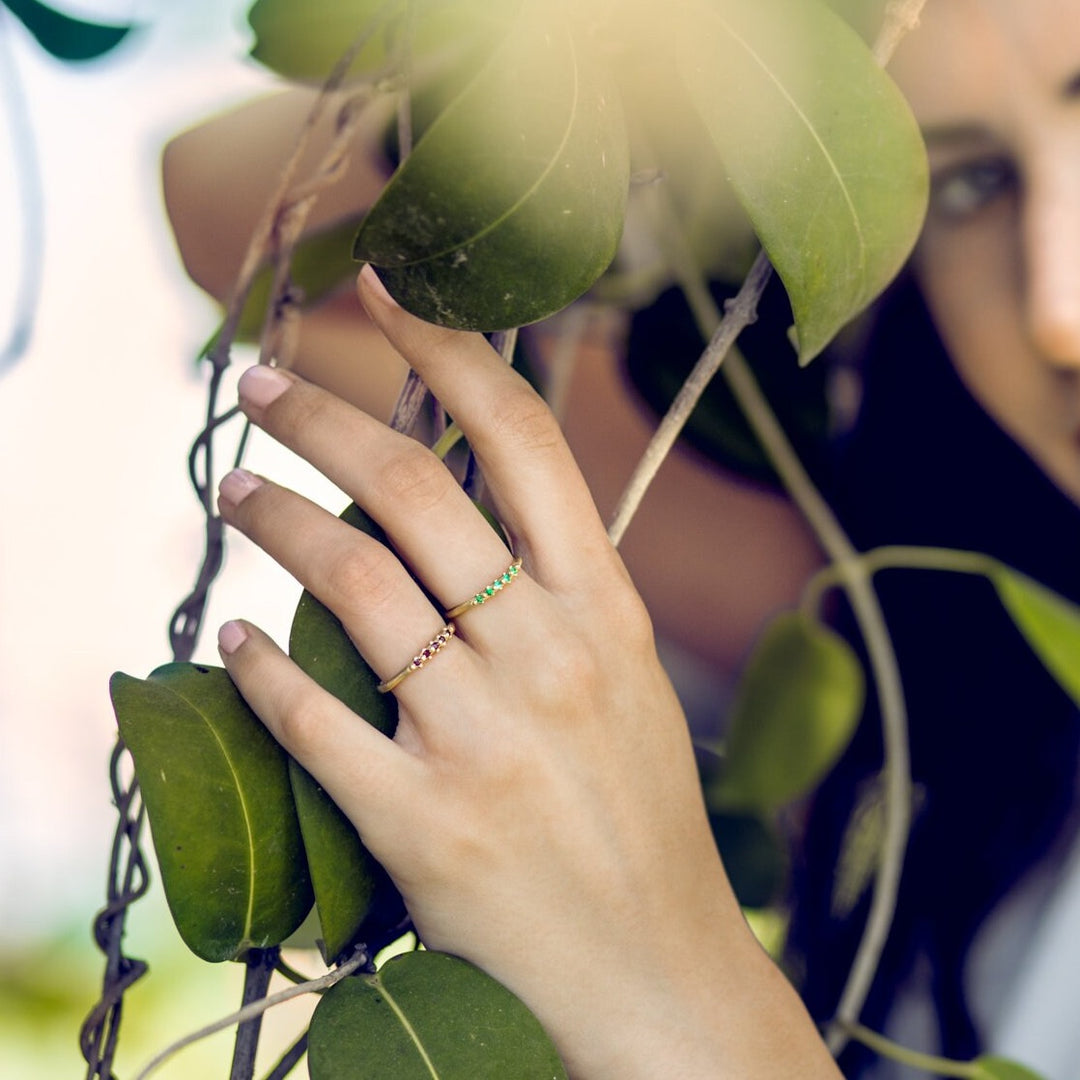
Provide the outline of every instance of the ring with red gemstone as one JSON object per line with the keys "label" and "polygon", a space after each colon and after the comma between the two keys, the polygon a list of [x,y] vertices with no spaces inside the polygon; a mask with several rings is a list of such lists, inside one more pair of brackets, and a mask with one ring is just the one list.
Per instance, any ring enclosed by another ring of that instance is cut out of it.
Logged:
{"label": "ring with red gemstone", "polygon": [[420,650],[408,665],[389,679],[378,684],[377,689],[380,693],[388,693],[397,686],[409,675],[426,665],[456,635],[456,627],[452,621],[448,621],[441,630],[424,648]]}

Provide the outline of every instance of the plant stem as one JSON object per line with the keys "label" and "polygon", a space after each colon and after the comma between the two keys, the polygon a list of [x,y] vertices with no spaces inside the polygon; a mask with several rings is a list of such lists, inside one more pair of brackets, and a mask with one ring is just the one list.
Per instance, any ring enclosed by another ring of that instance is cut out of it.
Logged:
{"label": "plant stem", "polygon": [[[739,333],[756,318],[756,307],[772,272],[772,267],[762,253],[754,264],[737,296],[730,303],[722,321],[708,292],[704,289],[705,299],[692,295],[700,290],[699,275],[686,278],[684,290],[699,326],[715,326],[715,332],[706,331],[709,343],[658,426],[621,497],[608,530],[612,543],[617,546],[621,541],[647,490],[677,439],[698,400],[728,354]],[[710,315],[703,314],[711,308]]]}
{"label": "plant stem", "polygon": [[[246,1007],[264,998],[279,957],[279,949],[275,947],[267,949],[251,949],[247,957],[242,999],[242,1006]],[[251,1080],[254,1075],[255,1061],[262,1021],[262,1012],[245,1020],[238,1025],[229,1080]]]}
{"label": "plant stem", "polygon": [[178,1040],[160,1052],[139,1071],[133,1080],[144,1080],[178,1052],[193,1043],[234,1025],[242,1024],[253,1017],[260,1016],[271,1007],[306,993],[317,992],[327,989],[369,963],[369,955],[362,949],[354,957],[326,975],[302,984],[290,987],[277,993],[253,1002],[237,1011],[207,1025]]}
{"label": "plant stem", "polygon": [[308,1048],[308,1032],[306,1029],[285,1052],[273,1068],[267,1075],[265,1080],[284,1080],[300,1062]]}
{"label": "plant stem", "polygon": [[[657,238],[686,297],[699,330],[709,344],[659,426],[618,507],[609,535],[617,544],[646,489],[678,435],[713,373],[720,368],[741,410],[789,494],[810,525],[848,595],[865,643],[880,702],[884,754],[885,800],[882,850],[867,922],[836,1012],[839,1019],[856,1019],[867,996],[893,920],[911,817],[911,785],[906,710],[896,657],[870,577],[842,527],[809,476],[745,362],[733,346],[738,333],[756,319],[756,307],[773,270],[764,252],[759,254],[736,297],[726,305],[721,316],[662,184],[656,186],[657,198],[653,208]],[[831,1051],[838,1054],[846,1037],[836,1026],[826,1036]]]}
{"label": "plant stem", "polygon": [[[871,576],[884,569],[926,569],[989,576],[1001,565],[996,560],[982,553],[944,548],[886,545],[862,553],[858,558],[866,574]],[[800,607],[809,617],[817,618],[823,596],[830,589],[843,583],[836,567],[830,564],[815,573],[805,587]]]}
{"label": "plant stem", "polygon": [[919,26],[921,13],[927,0],[889,0],[882,28],[873,46],[873,53],[880,66],[885,67],[891,59],[896,48],[905,35]]}
{"label": "plant stem", "polygon": [[975,1080],[979,1075],[978,1067],[972,1062],[963,1062],[917,1051],[902,1046],[885,1037],[853,1021],[836,1021],[846,1034],[886,1058],[931,1074],[964,1080]]}
{"label": "plant stem", "polygon": [[[868,573],[835,516],[810,479],[742,358],[734,352],[724,369],[727,382],[743,412],[796,505],[800,508],[828,555],[839,583],[845,588],[866,647],[880,702],[884,759],[885,797],[882,849],[867,921],[837,1009],[837,1021],[857,1018],[867,997],[893,920],[910,826],[911,808],[911,785],[907,714],[897,661],[881,608]],[[834,1055],[840,1052],[846,1038],[837,1026],[828,1031],[827,1042]]]}

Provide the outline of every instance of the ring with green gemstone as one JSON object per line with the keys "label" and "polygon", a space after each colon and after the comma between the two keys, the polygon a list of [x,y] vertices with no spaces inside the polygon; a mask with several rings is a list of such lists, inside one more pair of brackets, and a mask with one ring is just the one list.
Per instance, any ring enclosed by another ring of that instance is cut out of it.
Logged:
{"label": "ring with green gemstone", "polygon": [[518,556],[501,575],[484,588],[465,601],[449,609],[445,614],[445,618],[449,621],[459,616],[469,609],[484,604],[512,582],[521,570],[522,559]]}

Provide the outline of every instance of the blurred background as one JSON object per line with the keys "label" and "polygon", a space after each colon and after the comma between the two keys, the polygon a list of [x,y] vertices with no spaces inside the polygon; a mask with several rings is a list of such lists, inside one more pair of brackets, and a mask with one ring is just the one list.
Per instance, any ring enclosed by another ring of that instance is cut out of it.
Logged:
{"label": "blurred background", "polygon": [[[27,282],[42,270],[29,344],[0,370],[0,1076],[32,1080],[85,1076],[77,1041],[79,1025],[98,997],[104,961],[92,943],[90,923],[103,901],[115,815],[106,771],[116,729],[106,687],[115,669],[140,677],[170,658],[167,631],[170,614],[194,582],[202,551],[202,513],[187,480],[187,449],[204,421],[206,372],[194,360],[219,317],[213,306],[185,277],[161,206],[159,157],[169,136],[227,106],[275,88],[274,80],[247,58],[246,0],[57,0],[56,9],[93,22],[137,25],[118,47],[100,60],[64,64],[52,56],[0,5],[0,342],[7,344],[29,315]],[[128,994],[116,1067],[120,1077],[132,1076],[164,1044],[238,1007],[242,974],[235,965],[209,966],[187,953],[173,930],[155,877],[150,895],[131,910],[125,952],[151,961],[151,973]],[[225,576],[214,596],[196,659],[216,663],[215,629],[226,617],[250,616],[283,641],[299,589],[258,553],[232,537]],[[155,1076],[226,1075],[231,1032],[186,1052]],[[286,479],[301,467],[256,439],[247,463]],[[339,511],[346,500],[315,479],[295,479],[306,491]],[[289,1037],[268,1039],[268,1056]]]}

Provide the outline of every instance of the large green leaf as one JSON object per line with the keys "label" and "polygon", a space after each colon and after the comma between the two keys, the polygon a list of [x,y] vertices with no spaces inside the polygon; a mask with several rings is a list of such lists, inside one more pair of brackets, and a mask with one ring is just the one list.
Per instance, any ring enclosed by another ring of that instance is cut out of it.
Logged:
{"label": "large green leaf", "polygon": [[141,680],[116,672],[109,687],[121,735],[132,755],[149,819],[168,904],[183,940],[194,953],[209,962],[239,958],[250,948],[278,945],[295,930],[311,907],[312,897],[288,775],[286,755],[241,698],[224,669],[188,664],[167,664]]}
{"label": "large green leaf", "polygon": [[362,939],[362,929],[370,913],[376,890],[377,867],[351,823],[312,776],[293,760],[289,761],[289,771],[295,805],[300,824],[308,867],[315,895],[321,948],[326,962],[332,963],[340,959],[352,944]]}
{"label": "large green leaf", "polygon": [[867,305],[893,277],[907,257],[919,231],[927,199],[927,165],[919,131],[902,95],[851,27],[819,0],[689,0],[689,16],[680,20],[678,30],[683,75],[696,106],[726,164],[731,183],[790,295],[802,363],[814,357],[844,324]]}
{"label": "large green leaf", "polygon": [[563,308],[589,288],[612,260],[621,234],[628,183],[628,148],[619,101],[606,74],[579,46],[562,6],[527,0],[517,21],[483,68],[430,126],[370,212],[357,237],[354,255],[377,266],[388,290],[404,307],[431,321],[459,328],[494,331],[533,322]]}
{"label": "large green leaf", "polygon": [[1080,707],[1080,608],[1032,579],[999,563],[988,575],[1002,602],[1026,640],[1065,691]]}
{"label": "large green leaf", "polygon": [[41,3],[37,0],[0,0],[0,7],[7,7],[24,25],[46,51],[60,60],[73,61],[91,60],[106,54],[118,45],[134,27],[130,25],[103,25],[71,17]]}
{"label": "large green leaf", "polygon": [[312,1080],[526,1080],[565,1080],[566,1074],[557,1053],[538,1021],[515,996],[480,970],[459,959],[437,952],[416,952],[392,959],[378,973],[340,981],[321,999],[312,1018],[309,1036],[309,1060]]}
{"label": "large green leaf", "polygon": [[487,0],[304,0],[259,0],[249,9],[248,20],[256,38],[250,55],[285,78],[323,83],[350,46],[370,28],[374,31],[356,56],[348,72],[349,77],[373,75],[393,63],[398,46],[406,43],[401,35],[408,33],[409,66],[423,66],[450,47],[459,57],[484,44],[503,31],[515,8],[511,1],[494,4]]}
{"label": "large green leaf", "polygon": [[766,629],[748,663],[732,705],[722,775],[708,795],[713,806],[768,812],[809,791],[834,763],[851,738],[864,700],[864,679],[860,665],[847,643],[831,630],[796,612],[778,616]]}
{"label": "large green leaf", "polygon": [[[371,912],[380,871],[349,820],[311,776],[295,762],[290,763],[290,776],[317,906],[325,956],[331,962],[357,940]],[[376,691],[378,678],[356,650],[337,617],[306,590],[299,601],[290,633],[289,654],[320,685],[385,734],[392,734],[397,721],[396,698]],[[341,515],[343,520],[382,541],[385,534],[353,503]]]}
{"label": "large green leaf", "polygon": [[1043,1080],[1042,1075],[1016,1062],[1000,1057],[988,1055],[976,1059],[972,1064],[974,1070],[972,1080]]}
{"label": "large green leaf", "polygon": [[[392,735],[396,725],[397,712],[396,697],[378,692],[379,678],[359,654],[338,618],[312,594],[305,590],[298,604],[290,631],[289,653],[297,664],[323,687],[384,734]],[[339,515],[342,520],[382,543],[386,542],[385,533],[356,504],[351,504]]]}

